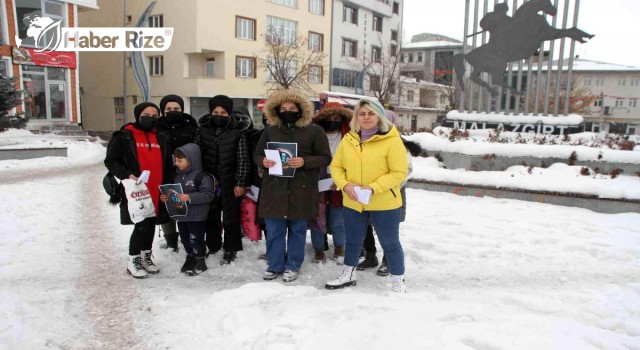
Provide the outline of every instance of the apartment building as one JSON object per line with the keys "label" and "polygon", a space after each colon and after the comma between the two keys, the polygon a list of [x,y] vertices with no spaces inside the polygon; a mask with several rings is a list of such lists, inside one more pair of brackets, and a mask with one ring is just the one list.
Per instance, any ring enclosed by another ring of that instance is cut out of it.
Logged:
{"label": "apartment building", "polygon": [[453,66],[452,59],[455,54],[462,53],[464,44],[460,41],[443,35],[427,33],[412,36],[411,42],[404,44],[401,51],[401,56],[402,66],[401,71],[403,75],[420,80],[448,85],[452,85],[453,73]]}
{"label": "apartment building", "polygon": [[369,69],[370,65],[378,65],[384,56],[397,56],[396,52],[401,45],[403,0],[333,0],[333,19],[331,41],[331,91],[366,94],[372,77],[375,83],[376,77],[373,71],[380,71],[380,69]]}
{"label": "apartment building", "polygon": [[611,133],[634,135],[640,134],[640,67],[636,67],[616,64],[592,61],[578,58],[574,64],[573,70],[576,81],[575,88],[587,88],[596,98],[588,114],[584,115],[586,131],[599,132],[603,131]]}
{"label": "apartment building", "polygon": [[[275,31],[287,38],[307,37],[312,50],[328,50],[331,30],[331,3],[327,0],[186,0],[182,1],[158,0],[148,21],[149,26],[174,28],[172,44],[166,52],[146,52],[150,73],[151,101],[158,103],[162,96],[169,94],[177,94],[185,99],[185,111],[197,118],[208,112],[208,98],[218,94],[225,94],[233,98],[235,106],[246,106],[255,119],[259,120],[257,103],[267,96],[269,73],[259,65],[258,57],[267,57],[264,39],[267,34]],[[82,72],[83,110],[85,117],[85,129],[99,131],[115,130],[125,123],[133,120],[132,107],[142,100],[141,94],[133,76],[129,55],[121,52],[88,52],[82,56],[81,68]],[[87,27],[133,26],[149,3],[145,0],[127,0],[125,9],[124,1],[98,0],[99,11],[84,14],[80,18],[80,26]],[[314,76],[300,77],[308,80],[310,86],[318,92],[328,90],[329,54]]]}
{"label": "apartment building", "polygon": [[401,131],[416,132],[429,131],[433,129],[439,117],[444,117],[449,108],[449,100],[454,92],[454,90],[451,86],[409,78],[403,77],[400,92],[395,96],[391,103],[398,118],[396,124]]}
{"label": "apartment building", "polygon": [[[0,4],[0,74],[16,78],[16,87],[24,91],[23,103],[16,108],[16,113],[22,113],[29,118],[28,128],[35,130],[59,124],[79,124],[83,122],[80,107],[80,86],[78,70],[78,56],[77,52],[48,51],[36,52],[36,40],[26,33],[33,23],[55,22],[61,20],[61,27],[77,27],[79,14],[97,9],[96,0],[2,0]],[[20,41],[19,48],[16,40]]]}

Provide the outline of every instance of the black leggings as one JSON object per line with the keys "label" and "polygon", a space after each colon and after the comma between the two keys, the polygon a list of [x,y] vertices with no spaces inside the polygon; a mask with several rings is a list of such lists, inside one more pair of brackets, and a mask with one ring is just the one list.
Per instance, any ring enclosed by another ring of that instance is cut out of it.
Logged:
{"label": "black leggings", "polygon": [[141,251],[146,250],[151,250],[153,242],[155,232],[156,218],[154,217],[152,218],[148,218],[139,223],[135,224],[134,229],[131,235],[129,249],[129,255],[139,255]]}

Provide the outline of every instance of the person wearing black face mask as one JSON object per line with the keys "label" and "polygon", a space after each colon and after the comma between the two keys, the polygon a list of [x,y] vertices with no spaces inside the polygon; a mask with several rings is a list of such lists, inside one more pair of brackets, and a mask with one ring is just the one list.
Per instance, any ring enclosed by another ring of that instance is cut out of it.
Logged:
{"label": "person wearing black face mask", "polygon": [[[215,253],[222,248],[225,252],[220,262],[223,266],[235,260],[238,251],[242,250],[242,235],[240,227],[240,203],[250,179],[250,162],[247,141],[243,126],[234,118],[229,117],[233,110],[233,101],[228,97],[221,94],[210,99],[209,104],[210,114],[204,116],[199,119],[199,127],[197,142],[201,148],[204,170],[215,177],[219,185],[209,211],[209,216],[207,222],[206,243],[210,253]],[[224,236],[222,236],[221,228],[223,228]]]}
{"label": "person wearing black face mask", "polygon": [[[159,185],[166,183],[172,178],[173,165],[170,152],[168,152],[168,143],[164,134],[158,133],[155,126],[160,114],[160,109],[154,103],[144,102],[134,107],[135,122],[124,125],[120,130],[114,133],[108,145],[104,163],[110,173],[121,180],[129,178],[136,180],[143,170],[149,170],[150,174],[147,184],[147,188],[151,195],[156,211],[156,217],[148,218],[139,223],[135,224],[129,243],[129,259],[126,270],[135,278],[143,278],[150,274],[158,273],[159,269],[152,259],[151,251],[155,230],[155,225],[168,222],[169,218],[164,205],[159,205]],[[129,215],[127,201],[125,197],[120,203],[121,224],[126,225],[133,225]]]}
{"label": "person wearing black face mask", "polygon": [[[190,115],[184,112],[184,100],[179,96],[171,94],[163,97],[160,102],[160,108],[162,115],[158,120],[157,128],[160,133],[166,134],[168,141],[169,151],[172,155],[176,149],[190,143],[195,142],[198,127],[195,119]],[[178,234],[175,220],[171,219],[170,222],[161,226],[166,243],[166,248],[178,252]]]}
{"label": "person wearing black face mask", "polygon": [[[312,123],[313,106],[306,97],[291,90],[284,90],[272,94],[266,102],[264,110],[269,125],[262,134],[254,152],[254,163],[261,168],[263,173],[258,210],[258,216],[264,218],[268,234],[266,238],[268,267],[263,276],[263,280],[273,280],[282,272],[284,282],[291,282],[297,279],[304,259],[307,225],[307,220],[315,218],[318,214],[319,192],[317,183],[320,170],[329,165],[331,158],[331,153],[327,139],[321,127]],[[270,174],[268,169],[276,163],[264,157],[268,142],[284,142],[297,144],[297,155],[289,159],[287,165],[295,169],[294,177],[286,177]]]}
{"label": "person wearing black face mask", "polygon": [[[320,193],[320,209],[318,217],[314,220],[312,220],[310,225],[312,245],[315,253],[314,262],[319,263],[325,260],[326,239],[328,231],[332,233],[334,248],[334,259],[338,265],[342,265],[344,261],[345,243],[346,231],[345,233],[341,191],[330,190]],[[333,157],[344,135],[350,131],[349,123],[353,116],[353,112],[340,104],[335,102],[329,102],[323,106],[313,120],[324,129],[330,148]],[[321,169],[320,179],[326,179],[331,177],[329,167]]]}

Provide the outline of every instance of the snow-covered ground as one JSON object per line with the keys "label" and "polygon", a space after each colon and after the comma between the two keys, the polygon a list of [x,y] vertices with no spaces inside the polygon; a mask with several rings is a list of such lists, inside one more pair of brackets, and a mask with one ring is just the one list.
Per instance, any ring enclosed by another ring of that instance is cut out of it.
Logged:
{"label": "snow-covered ground", "polygon": [[154,256],[163,271],[144,280],[134,280],[124,272],[131,227],[119,226],[118,209],[109,205],[100,183],[105,171],[97,156],[90,162],[60,168],[49,160],[39,160],[40,171],[3,170],[6,162],[0,162],[0,200],[6,204],[0,219],[3,235],[0,246],[0,349],[184,349],[327,349],[640,349],[640,213],[601,214],[582,209],[502,199],[467,197],[409,189],[407,221],[401,224],[401,237],[405,253],[408,294],[401,295],[390,292],[390,281],[370,271],[358,272],[358,286],[333,292],[323,289],[324,283],[341,271],[333,262],[317,265],[306,262],[299,280],[287,285],[280,280],[265,282],[260,277],[266,266],[257,256],[264,251],[264,242],[245,242],[236,262],[229,266],[218,265],[219,256],[208,257],[209,270],[200,276],[187,277],[179,272],[185,254],[160,249],[161,237],[154,241]]}

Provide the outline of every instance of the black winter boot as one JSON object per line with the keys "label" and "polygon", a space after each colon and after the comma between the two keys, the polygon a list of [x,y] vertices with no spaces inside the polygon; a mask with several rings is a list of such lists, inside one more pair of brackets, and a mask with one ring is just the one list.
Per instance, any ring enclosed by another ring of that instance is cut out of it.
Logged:
{"label": "black winter boot", "polygon": [[186,273],[188,271],[192,271],[195,265],[196,261],[196,260],[195,256],[191,255],[187,255],[186,258],[186,259],[182,267],[181,266],[181,271],[182,273]]}
{"label": "black winter boot", "polygon": [[387,276],[391,273],[389,273],[389,269],[387,263],[386,256],[383,255],[382,261],[380,266],[377,271],[377,275],[382,276]]}
{"label": "black winter boot", "polygon": [[178,233],[166,233],[165,232],[164,237],[167,243],[167,249],[170,249],[174,251],[174,252],[178,252],[178,240],[179,236]]}
{"label": "black winter boot", "polygon": [[355,268],[358,270],[365,270],[365,269],[377,267],[379,263],[375,252],[367,252],[365,256],[365,260],[364,260],[358,264],[359,265]]}
{"label": "black winter boot", "polygon": [[199,274],[207,270],[208,269],[206,263],[205,257],[203,256],[199,256],[197,257],[196,258],[195,269],[195,273],[198,274]]}
{"label": "black winter boot", "polygon": [[222,259],[220,262],[221,265],[227,265],[234,261],[236,257],[236,252],[234,251],[225,251]]}

